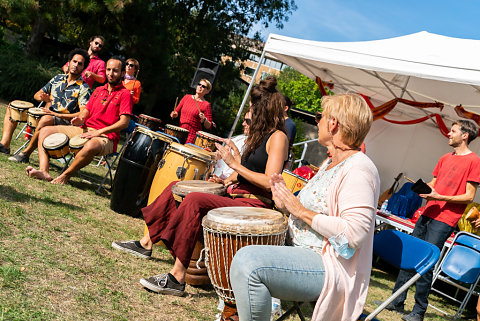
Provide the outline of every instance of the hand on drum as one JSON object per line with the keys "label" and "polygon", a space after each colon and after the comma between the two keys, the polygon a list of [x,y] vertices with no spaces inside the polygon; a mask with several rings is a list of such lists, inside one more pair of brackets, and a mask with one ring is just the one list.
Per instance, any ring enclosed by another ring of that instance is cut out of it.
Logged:
{"label": "hand on drum", "polygon": [[226,187],[232,184],[234,182],[230,180],[223,180],[217,176],[216,175],[212,175],[208,180],[210,182],[221,184],[225,186]]}
{"label": "hand on drum", "polygon": [[221,155],[220,156],[227,165],[232,168],[232,165],[237,161],[232,154],[232,148],[229,146],[223,146],[218,143],[215,143],[215,145],[217,149],[217,155]]}
{"label": "hand on drum", "polygon": [[84,138],[89,139],[95,137],[101,136],[101,133],[97,130],[93,130],[85,132],[79,136],[82,138]]}
{"label": "hand on drum", "polygon": [[178,116],[178,112],[174,111],[172,111],[170,115],[171,118],[177,118]]}
{"label": "hand on drum", "polygon": [[277,208],[282,210],[286,210],[290,213],[298,217],[296,214],[300,213],[304,208],[297,197],[287,188],[284,180],[281,174],[273,174],[271,177],[270,182],[273,199]]}

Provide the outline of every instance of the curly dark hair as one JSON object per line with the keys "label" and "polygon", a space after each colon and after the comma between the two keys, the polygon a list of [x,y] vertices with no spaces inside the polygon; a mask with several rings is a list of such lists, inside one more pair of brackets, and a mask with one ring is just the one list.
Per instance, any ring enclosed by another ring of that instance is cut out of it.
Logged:
{"label": "curly dark hair", "polygon": [[253,87],[250,96],[251,105],[249,109],[251,113],[251,124],[249,128],[249,133],[246,142],[245,151],[244,155],[245,159],[256,149],[257,149],[267,135],[275,130],[279,130],[286,133],[284,121],[284,114],[285,100],[283,94],[282,94],[276,90],[277,80],[274,76],[268,76],[265,80],[261,80],[259,84]]}
{"label": "curly dark hair", "polygon": [[77,48],[69,52],[68,57],[68,61],[70,62],[76,54],[77,55],[81,55],[84,59],[84,63],[83,70],[85,70],[89,64],[90,60],[90,57],[87,51],[83,49],[79,48]]}

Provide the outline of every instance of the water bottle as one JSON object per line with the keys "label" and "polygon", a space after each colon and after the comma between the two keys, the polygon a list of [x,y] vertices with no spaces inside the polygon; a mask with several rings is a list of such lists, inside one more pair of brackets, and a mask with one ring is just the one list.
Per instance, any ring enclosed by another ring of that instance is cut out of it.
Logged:
{"label": "water bottle", "polygon": [[380,210],[381,213],[385,213],[387,212],[388,200],[385,200],[382,204]]}

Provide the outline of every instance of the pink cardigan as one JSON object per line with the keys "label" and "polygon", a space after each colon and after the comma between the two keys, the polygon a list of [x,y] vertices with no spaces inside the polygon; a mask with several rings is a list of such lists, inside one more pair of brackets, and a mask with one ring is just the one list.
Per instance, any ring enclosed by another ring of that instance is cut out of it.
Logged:
{"label": "pink cardigan", "polygon": [[[312,222],[312,228],[325,237],[326,242],[322,254],[325,270],[325,280],[323,289],[318,299],[313,313],[312,320],[319,321],[356,321],[362,312],[367,295],[371,270],[375,216],[379,193],[380,181],[377,169],[371,160],[364,153],[356,153],[352,159],[343,166],[336,180],[328,192],[328,215],[319,214],[315,216]],[[356,248],[355,254],[348,260],[343,258],[335,251],[327,240],[344,231],[350,248]]]}

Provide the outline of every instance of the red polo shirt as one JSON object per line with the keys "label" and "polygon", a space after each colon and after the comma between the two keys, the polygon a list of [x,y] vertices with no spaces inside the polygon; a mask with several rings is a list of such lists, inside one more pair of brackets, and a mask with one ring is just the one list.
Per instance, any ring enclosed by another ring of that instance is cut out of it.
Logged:
{"label": "red polo shirt", "polygon": [[[96,88],[85,108],[89,111],[89,115],[85,122],[84,126],[96,129],[100,129],[114,124],[120,119],[120,115],[132,115],[132,110],[133,104],[132,97],[129,91],[120,83],[120,84],[114,87],[110,93],[108,90],[108,84]],[[114,151],[116,151],[116,147],[119,139],[119,132],[105,134],[109,139],[113,141],[114,145]]]}

